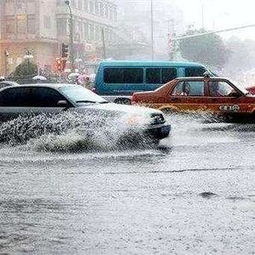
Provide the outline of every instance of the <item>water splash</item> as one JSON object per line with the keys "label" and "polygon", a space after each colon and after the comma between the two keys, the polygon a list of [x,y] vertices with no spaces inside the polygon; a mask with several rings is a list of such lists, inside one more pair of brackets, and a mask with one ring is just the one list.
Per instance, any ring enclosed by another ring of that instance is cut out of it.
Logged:
{"label": "water splash", "polygon": [[[21,116],[13,120],[0,124],[0,142],[13,146],[21,145],[25,145],[26,149],[29,149],[43,151],[56,151],[63,152],[91,150],[111,150],[125,146],[129,143],[123,143],[122,137],[126,137],[128,142],[133,139],[139,138],[141,143],[143,138],[133,134],[133,130],[128,126],[125,118],[128,118],[128,115],[121,116],[107,115],[100,114],[100,116],[93,114],[83,114],[75,112],[65,112],[55,115],[43,114],[32,116]],[[146,143],[146,138],[143,142]]]}

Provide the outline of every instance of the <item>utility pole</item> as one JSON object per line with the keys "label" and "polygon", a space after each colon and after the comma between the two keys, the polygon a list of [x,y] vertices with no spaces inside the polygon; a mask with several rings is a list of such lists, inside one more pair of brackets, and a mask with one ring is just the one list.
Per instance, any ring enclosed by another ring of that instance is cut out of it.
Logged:
{"label": "utility pole", "polygon": [[204,4],[203,0],[201,0],[201,15],[202,29],[206,28],[205,27],[204,20]]}
{"label": "utility pole", "polygon": [[103,27],[102,30],[102,39],[103,53],[103,59],[106,59],[106,52],[105,37],[105,31]]}
{"label": "utility pole", "polygon": [[153,4],[153,0],[151,0],[151,60],[154,60],[154,13]]}
{"label": "utility pole", "polygon": [[75,72],[74,57],[74,47],[73,24],[73,17],[72,10],[70,5],[70,1],[68,0],[66,0],[65,3],[68,6],[69,10],[70,17],[69,26],[69,44],[70,42],[69,49],[69,55],[71,66],[71,72]]}
{"label": "utility pole", "polygon": [[5,61],[4,59],[5,63],[5,77],[9,76],[8,75],[8,60],[9,54],[8,50],[6,50],[4,51]]}
{"label": "utility pole", "polygon": [[251,28],[255,27],[255,24],[249,24],[251,25],[247,25],[236,27],[225,29],[217,30],[215,31],[205,32],[197,34],[181,36],[177,36],[172,39],[175,41],[179,41],[184,39],[193,38],[199,37],[212,34],[216,34],[220,33],[233,31],[238,30],[246,29],[247,28]]}
{"label": "utility pole", "polygon": [[174,60],[175,56],[175,52],[176,48],[175,41],[173,40],[175,36],[175,23],[174,19],[169,19],[166,21],[168,24],[168,42],[169,56],[169,60]]}

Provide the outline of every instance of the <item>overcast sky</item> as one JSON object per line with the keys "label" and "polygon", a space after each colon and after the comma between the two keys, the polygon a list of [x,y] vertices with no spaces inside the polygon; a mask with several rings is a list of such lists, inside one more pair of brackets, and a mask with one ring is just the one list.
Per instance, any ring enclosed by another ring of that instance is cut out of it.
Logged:
{"label": "overcast sky", "polygon": [[[183,16],[185,25],[194,25],[195,28],[202,28],[202,16],[204,17],[204,25],[205,29],[214,30],[219,30],[227,28],[231,28],[240,26],[247,25],[255,24],[255,0],[153,0],[154,6],[158,8],[162,5],[162,8],[166,8],[165,2],[177,6],[183,12]],[[238,30],[231,32],[223,33],[219,34],[225,38],[233,36],[237,36],[244,39],[248,38],[255,40],[255,27],[242,30]],[[136,5],[136,8],[142,11],[146,9],[150,8],[150,0],[112,0],[120,5],[125,4],[132,3]],[[165,20],[171,18],[171,11],[169,11],[168,17],[161,17]],[[204,14],[202,15],[202,9]]]}
{"label": "overcast sky", "polygon": [[[196,28],[202,27],[202,8],[204,11],[204,22],[205,28],[213,30],[228,28],[245,25],[255,24],[255,0],[191,0],[171,0],[183,11],[186,24],[194,24]],[[221,34],[227,37],[234,35],[239,36],[243,38],[248,38],[255,39],[255,27],[247,29]]]}

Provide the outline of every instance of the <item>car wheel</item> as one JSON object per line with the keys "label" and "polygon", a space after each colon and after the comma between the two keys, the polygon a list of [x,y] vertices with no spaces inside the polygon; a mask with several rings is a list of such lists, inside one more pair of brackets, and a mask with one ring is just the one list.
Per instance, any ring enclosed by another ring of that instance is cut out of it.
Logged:
{"label": "car wheel", "polygon": [[114,103],[119,104],[131,105],[131,100],[127,98],[118,98],[114,100]]}
{"label": "car wheel", "polygon": [[164,114],[168,115],[169,114],[176,114],[176,111],[173,109],[169,108],[166,108],[161,110]]}

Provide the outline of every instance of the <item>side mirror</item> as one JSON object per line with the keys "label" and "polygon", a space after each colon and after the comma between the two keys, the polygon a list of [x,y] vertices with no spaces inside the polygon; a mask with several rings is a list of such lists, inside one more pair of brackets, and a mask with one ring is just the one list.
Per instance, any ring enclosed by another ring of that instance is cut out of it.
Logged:
{"label": "side mirror", "polygon": [[234,97],[237,98],[241,96],[241,94],[235,91],[233,93],[232,91],[229,95],[230,97]]}
{"label": "side mirror", "polygon": [[69,105],[67,101],[65,100],[60,100],[57,102],[57,106],[59,107],[68,108]]}

